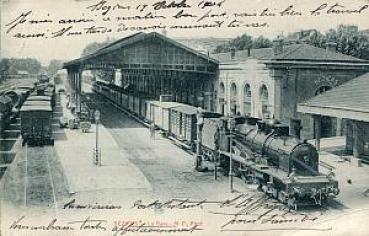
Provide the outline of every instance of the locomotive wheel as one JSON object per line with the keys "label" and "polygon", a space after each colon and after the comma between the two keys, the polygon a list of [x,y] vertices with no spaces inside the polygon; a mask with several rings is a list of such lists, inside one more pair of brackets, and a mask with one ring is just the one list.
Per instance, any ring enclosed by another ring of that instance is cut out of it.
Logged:
{"label": "locomotive wheel", "polygon": [[298,206],[296,201],[295,198],[289,198],[287,204],[290,208],[295,210],[296,211],[298,210]]}
{"label": "locomotive wheel", "polygon": [[273,188],[272,193],[273,198],[278,199],[278,194],[279,196],[278,192],[279,192],[277,189]]}
{"label": "locomotive wheel", "polygon": [[279,193],[278,191],[278,195],[277,199],[281,202],[285,204],[286,202],[286,200],[285,193],[280,191]]}
{"label": "locomotive wheel", "polygon": [[257,188],[258,191],[262,191],[262,186],[264,185],[260,184],[259,184]]}

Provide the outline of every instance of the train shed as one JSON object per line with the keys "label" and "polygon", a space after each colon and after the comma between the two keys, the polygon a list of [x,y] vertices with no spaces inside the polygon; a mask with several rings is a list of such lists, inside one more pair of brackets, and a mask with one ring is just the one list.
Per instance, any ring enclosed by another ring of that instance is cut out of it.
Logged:
{"label": "train shed", "polygon": [[68,78],[70,82],[72,90],[71,100],[76,106],[77,113],[80,108],[80,99],[82,72],[85,70],[115,70],[121,72],[115,74],[121,74],[120,83],[124,93],[133,94],[142,98],[153,100],[160,100],[161,95],[169,95],[171,101],[184,103],[195,106],[199,106],[208,110],[215,110],[214,103],[216,91],[216,87],[218,75],[218,61],[209,57],[209,56],[187,47],[165,36],[155,32],[147,33],[140,32],[118,40],[102,48],[91,54],[68,62],[64,64],[64,68],[68,70]]}

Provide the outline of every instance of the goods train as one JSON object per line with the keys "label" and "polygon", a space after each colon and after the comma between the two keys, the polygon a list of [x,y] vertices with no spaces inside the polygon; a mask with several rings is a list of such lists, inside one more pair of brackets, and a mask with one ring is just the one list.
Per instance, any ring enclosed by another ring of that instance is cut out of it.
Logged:
{"label": "goods train", "polygon": [[[125,94],[122,88],[96,81],[92,87],[95,92],[102,95],[148,122],[152,122],[164,132],[182,142],[194,150],[196,144],[200,145],[200,152],[202,159],[214,162],[223,169],[224,173],[230,173],[230,158],[233,163],[232,170],[236,175],[254,183],[258,184],[260,190],[295,209],[304,205],[323,205],[329,197],[339,194],[338,184],[332,172],[325,175],[319,172],[319,154],[314,146],[289,135],[289,127],[273,119],[263,120],[251,117],[235,117],[231,119],[218,113],[204,112],[198,113],[198,108],[175,102],[164,102],[152,101]],[[197,121],[198,115],[201,115],[201,120]],[[197,143],[197,135],[201,138]],[[201,135],[196,134],[199,129]]]}
{"label": "goods train", "polygon": [[20,110],[21,126],[21,135],[23,139],[23,145],[27,142],[28,144],[33,145],[44,145],[49,144],[53,145],[54,143],[52,128],[53,113],[53,109],[55,105],[55,89],[54,85],[48,82],[43,81],[39,81],[36,86],[35,89],[27,99],[23,105]]}
{"label": "goods train", "polygon": [[20,107],[22,106],[26,99],[34,89],[34,85],[33,83],[25,82],[10,90],[1,91],[0,94],[0,118],[1,130],[3,130],[8,123],[13,119],[15,119],[19,114]]}

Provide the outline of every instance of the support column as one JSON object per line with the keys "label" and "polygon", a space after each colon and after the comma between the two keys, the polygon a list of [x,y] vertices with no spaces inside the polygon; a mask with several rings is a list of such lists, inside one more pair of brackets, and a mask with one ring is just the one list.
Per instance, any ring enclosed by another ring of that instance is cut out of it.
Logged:
{"label": "support column", "polygon": [[315,143],[316,141],[315,145],[317,150],[320,151],[320,147],[321,131],[321,116],[319,115],[313,115],[314,120],[315,136]]}
{"label": "support column", "polygon": [[273,113],[276,119],[283,121],[282,110],[282,101],[283,97],[282,93],[282,89],[283,71],[274,69],[273,72],[274,93],[274,108]]}
{"label": "support column", "polygon": [[76,74],[76,81],[77,79],[76,84],[77,85],[76,92],[76,112],[79,113],[81,112],[81,100],[82,84],[82,71],[80,70],[78,70]]}
{"label": "support column", "polygon": [[359,158],[360,154],[360,150],[359,137],[359,133],[358,126],[356,122],[357,121],[353,121],[353,151],[353,155],[355,158]]}
{"label": "support column", "polygon": [[338,118],[335,120],[337,121],[336,126],[336,136],[341,136],[342,134],[342,119]]}
{"label": "support column", "polygon": [[75,90],[76,92],[76,87],[75,80],[76,82],[75,75],[76,77],[75,70],[71,70],[70,79],[70,96],[69,103],[71,108],[74,107],[75,107],[76,95]]}

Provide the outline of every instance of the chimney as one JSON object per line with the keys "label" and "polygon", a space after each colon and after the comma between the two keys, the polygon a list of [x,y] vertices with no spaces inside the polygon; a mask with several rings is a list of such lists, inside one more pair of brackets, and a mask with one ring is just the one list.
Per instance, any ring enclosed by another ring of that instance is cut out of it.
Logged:
{"label": "chimney", "polygon": [[326,42],[326,49],[327,51],[336,52],[337,48],[337,43],[332,42],[328,42],[327,44]]}
{"label": "chimney", "polygon": [[247,48],[247,56],[250,57],[251,55],[251,48]]}
{"label": "chimney", "polygon": [[284,41],[282,37],[278,36],[277,38],[273,40],[273,49],[274,55],[277,55],[283,53],[283,47]]}
{"label": "chimney", "polygon": [[232,61],[234,58],[235,60],[236,49],[237,48],[234,47],[230,48],[231,56]]}

